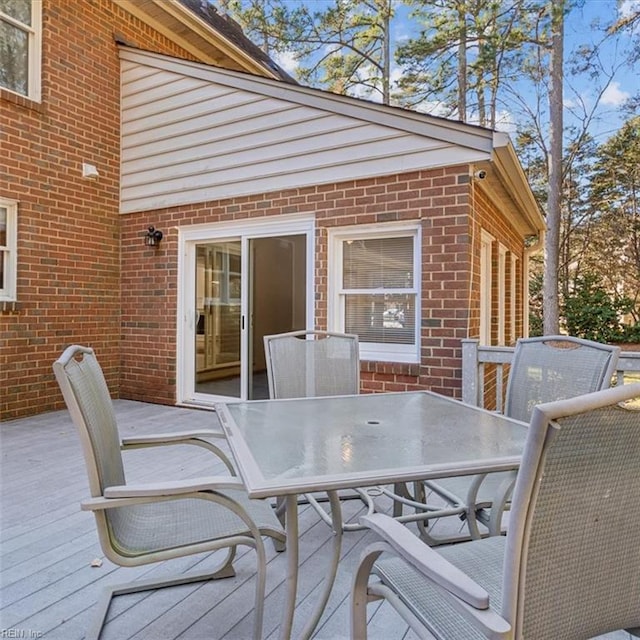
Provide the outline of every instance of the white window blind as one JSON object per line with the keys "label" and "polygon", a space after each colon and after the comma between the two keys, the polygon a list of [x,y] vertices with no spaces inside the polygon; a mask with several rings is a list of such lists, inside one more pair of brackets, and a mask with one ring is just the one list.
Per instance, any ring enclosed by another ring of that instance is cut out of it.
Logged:
{"label": "white window blind", "polygon": [[333,329],[357,334],[359,338],[361,357],[368,360],[407,362],[419,362],[418,350],[420,259],[419,228],[415,225],[373,225],[369,227],[351,227],[330,231],[331,265],[335,275],[329,279],[333,284],[330,290]]}
{"label": "white window blind", "polygon": [[344,242],[343,290],[345,299],[345,330],[349,333],[356,333],[362,342],[413,344],[415,335],[415,305],[416,293],[414,287],[414,242],[412,237],[378,238]]}

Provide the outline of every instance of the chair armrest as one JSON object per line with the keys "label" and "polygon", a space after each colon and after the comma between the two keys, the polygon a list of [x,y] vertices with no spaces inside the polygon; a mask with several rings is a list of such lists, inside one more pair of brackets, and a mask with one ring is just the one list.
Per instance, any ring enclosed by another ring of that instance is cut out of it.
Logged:
{"label": "chair armrest", "polygon": [[178,445],[182,444],[199,446],[208,450],[218,457],[226,467],[232,476],[237,475],[235,468],[226,453],[216,445],[205,438],[225,438],[224,433],[220,431],[208,430],[192,431],[172,432],[161,434],[144,434],[122,438],[121,445],[122,450],[160,446]]}
{"label": "chair armrest", "polygon": [[208,476],[191,479],[133,485],[112,486],[105,489],[103,496],[95,497],[86,500],[81,503],[81,510],[88,511],[102,510],[144,503],[156,502],[164,499],[179,498],[185,495],[239,489],[244,489],[243,483],[238,478],[225,476],[221,477],[215,476]]}
{"label": "chair armrest", "polygon": [[458,568],[452,564],[423,542],[403,525],[387,515],[379,513],[361,517],[360,522],[374,531],[388,543],[393,550],[428,578],[469,605],[477,609],[485,610],[489,608],[489,595],[486,590],[479,585]]}
{"label": "chair armrest", "polygon": [[138,485],[126,485],[107,487],[104,491],[104,498],[108,499],[115,498],[130,498],[164,496],[172,496],[203,491],[215,491],[244,488],[242,481],[233,477],[221,476],[208,476],[192,479],[178,480],[172,481],[149,483]]}
{"label": "chair armrest", "polygon": [[161,445],[167,443],[176,443],[185,440],[211,438],[225,438],[223,431],[207,430],[199,431],[186,431],[151,434],[146,434],[126,437],[122,438],[122,447],[140,445],[152,445],[156,444]]}

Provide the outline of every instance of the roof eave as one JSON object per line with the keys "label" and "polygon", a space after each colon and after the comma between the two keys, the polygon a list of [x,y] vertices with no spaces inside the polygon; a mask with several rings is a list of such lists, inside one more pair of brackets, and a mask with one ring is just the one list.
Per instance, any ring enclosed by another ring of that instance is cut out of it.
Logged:
{"label": "roof eave", "polygon": [[171,3],[172,9],[175,9],[175,16],[186,26],[190,27],[196,32],[203,36],[210,36],[226,55],[233,59],[240,64],[248,71],[254,73],[258,73],[274,79],[279,79],[278,74],[260,61],[255,60],[252,56],[204,21],[204,20],[195,14],[187,7],[179,3]]}
{"label": "roof eave", "polygon": [[546,223],[539,206],[534,196],[512,143],[508,135],[500,132],[494,132],[493,139],[493,146],[492,163],[500,180],[510,195],[529,229],[531,235],[537,235],[544,232],[546,228]]}
{"label": "roof eave", "polygon": [[[259,75],[274,79],[281,79],[280,75],[263,62],[256,59],[201,18],[179,2],[173,2],[165,0],[146,0],[160,10],[170,15],[182,25],[199,38],[212,45],[223,55],[234,61],[242,70]],[[220,63],[211,54],[211,52],[197,43],[197,38],[193,39],[184,38],[177,34],[175,30],[156,20],[144,9],[144,4],[133,3],[123,0],[115,0],[122,8],[156,29],[164,35],[184,48],[203,62],[216,65]]]}

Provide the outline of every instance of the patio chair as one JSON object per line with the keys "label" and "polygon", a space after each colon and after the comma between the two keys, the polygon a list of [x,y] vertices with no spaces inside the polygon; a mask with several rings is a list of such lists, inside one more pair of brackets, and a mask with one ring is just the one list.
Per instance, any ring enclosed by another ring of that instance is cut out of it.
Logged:
{"label": "patio chair", "polygon": [[202,438],[219,435],[214,432],[184,432],[132,438],[124,442],[120,439],[109,391],[101,368],[92,349],[75,345],[67,348],[52,367],[81,440],[89,481],[91,497],[80,504],[82,509],[92,511],[95,517],[100,544],[106,557],[117,565],[131,567],[196,554],[224,549],[227,555],[210,573],[186,574],[160,581],[134,582],[107,588],[97,606],[95,622],[86,637],[98,639],[113,596],[235,575],[232,564],[238,544],[254,547],[257,557],[255,601],[254,638],[261,638],[265,587],[266,559],[262,536],[268,536],[278,543],[284,543],[285,533],[268,502],[249,500],[241,480],[231,475],[140,484],[127,484],[121,450],[129,448],[189,444],[201,446],[222,457],[223,462],[232,473],[233,468],[220,449]]}
{"label": "patio chair", "polygon": [[[351,395],[359,393],[360,381],[358,335],[314,330],[302,330],[293,332],[264,336],[264,344],[267,368],[268,385],[270,398],[279,399],[326,396]],[[374,509],[373,499],[366,490],[359,489],[349,492],[340,492],[341,499],[360,498],[365,504],[370,514]],[[326,523],[332,526],[332,519],[319,503],[318,497],[308,493],[303,499],[310,503]],[[343,530],[362,529],[361,525],[354,523],[342,523]],[[278,512],[282,513],[283,501],[278,499]]]}
{"label": "patio chair", "polygon": [[346,395],[358,394],[360,379],[358,337],[355,335],[313,330],[298,331],[264,336],[264,342],[269,392],[270,397],[275,399]]}
{"label": "patio chair", "polygon": [[[609,387],[616,369],[620,348],[569,336],[545,336],[517,340],[507,382],[504,414],[512,418],[528,423],[535,405],[542,403],[569,398]],[[481,537],[480,523],[486,527],[489,535],[501,534],[503,514],[508,507],[517,471],[481,475],[446,478],[414,484],[414,499],[418,504],[424,503],[426,494],[431,490],[454,508],[461,508],[471,538],[476,539]],[[433,545],[452,541],[452,538],[439,538],[428,531],[429,519],[417,521],[423,539]]]}
{"label": "patio chair", "polygon": [[[454,640],[473,640],[477,638],[555,640],[559,638],[580,640],[623,629],[640,636],[640,509],[620,506],[637,504],[640,486],[640,383],[619,386],[566,400],[539,405],[533,412],[514,493],[508,535],[431,548],[404,526],[383,513],[364,517],[363,521],[381,537],[364,551],[352,582],[351,637],[363,640],[367,637],[366,603],[385,598],[419,636]],[[621,404],[635,399],[635,407]]]}

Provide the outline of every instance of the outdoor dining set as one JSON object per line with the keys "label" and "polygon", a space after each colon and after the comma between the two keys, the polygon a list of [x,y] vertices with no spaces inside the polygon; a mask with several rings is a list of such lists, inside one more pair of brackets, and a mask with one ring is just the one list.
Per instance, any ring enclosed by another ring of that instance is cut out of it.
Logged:
{"label": "outdoor dining set", "polygon": [[[334,533],[324,583],[300,637],[312,637],[328,601],[340,563],[343,540],[353,530],[371,529],[375,534],[353,573],[350,606],[351,638],[367,638],[367,604],[384,599],[418,637],[451,639],[496,638],[566,639],[589,638],[620,629],[640,638],[640,383],[612,386],[619,348],[563,335],[518,340],[510,366],[502,413],[488,410],[425,390],[360,394],[358,336],[318,331],[301,331],[264,337],[270,399],[217,403],[211,430],[120,437],[104,374],[92,348],[70,345],[54,364],[54,372],[81,440],[91,492],[81,508],[93,512],[103,554],[118,566],[138,566],[211,551],[220,562],[205,574],[183,574],[158,582],[134,582],[109,588],[97,606],[95,624],[86,637],[99,638],[113,596],[234,575],[233,563],[238,545],[253,547],[256,561],[253,636],[262,639],[267,570],[265,537],[286,555],[287,585],[279,632],[281,638],[293,637],[300,563],[298,514],[301,503],[309,504]],[[229,474],[142,484],[127,483],[123,450],[181,444],[203,447],[224,465]],[[456,535],[438,535],[432,524],[443,518],[456,518],[462,524]],[[362,501],[366,513],[354,520],[343,516],[345,499]],[[382,496],[393,507],[379,510],[377,499]]]}

